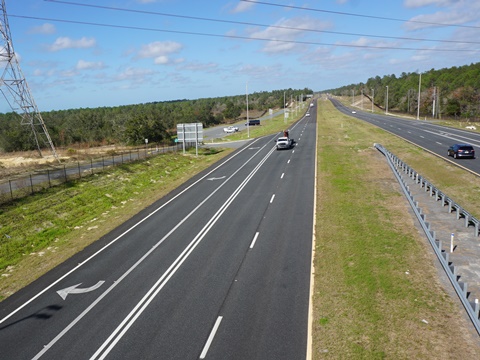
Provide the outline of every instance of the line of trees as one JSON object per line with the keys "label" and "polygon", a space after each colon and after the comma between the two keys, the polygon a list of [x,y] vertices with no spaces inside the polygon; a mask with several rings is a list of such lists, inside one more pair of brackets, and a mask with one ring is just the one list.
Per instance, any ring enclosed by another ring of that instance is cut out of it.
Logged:
{"label": "line of trees", "polygon": [[420,117],[448,118],[478,122],[480,117],[480,63],[437,70],[433,69],[421,73],[420,104],[418,100],[419,83],[420,73],[402,73],[398,78],[395,74],[369,78],[366,83],[353,84],[330,90],[327,92],[340,96],[360,96],[362,93],[370,98],[374,94],[374,101],[377,106],[385,109],[388,85],[388,110],[416,115],[419,108]]}
{"label": "line of trees", "polygon": [[[190,123],[197,122],[202,123],[205,128],[238,120],[246,111],[246,95],[189,100],[181,100],[110,107],[73,109],[57,111],[43,112],[42,117],[52,140],[56,147],[67,147],[77,144],[102,145],[109,144],[141,145],[147,137],[151,143],[170,143],[176,134],[176,125],[180,123]],[[32,130],[29,126],[22,125],[19,114],[13,112],[0,115],[0,151],[9,152],[15,151],[36,150],[36,145]],[[299,90],[290,89],[267,92],[257,92],[250,94],[248,100],[249,110],[265,113],[270,109],[283,107],[284,96],[296,98],[313,94],[312,90],[306,88]]]}

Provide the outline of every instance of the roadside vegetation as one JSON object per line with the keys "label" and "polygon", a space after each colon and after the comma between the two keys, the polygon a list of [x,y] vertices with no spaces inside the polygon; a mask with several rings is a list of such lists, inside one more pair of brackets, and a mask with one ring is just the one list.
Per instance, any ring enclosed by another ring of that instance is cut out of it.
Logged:
{"label": "roadside vegetation", "polygon": [[152,157],[142,161],[123,164],[93,175],[55,187],[49,188],[42,192],[0,205],[0,301],[17,291],[71,256],[84,248],[187,180],[229,153],[231,149],[200,148],[198,157],[194,153],[168,153]]}
{"label": "roadside vegetation", "polygon": [[[41,112],[50,137],[57,148],[74,148],[78,145],[88,145],[92,147],[111,144],[132,146],[145,144],[145,138],[152,144],[173,145],[173,141],[176,136],[177,123],[202,123],[204,128],[222,124],[229,124],[246,118],[246,95],[241,95],[212,98],[205,98],[193,100],[182,100],[158,102],[110,107],[73,109],[57,111]],[[15,113],[11,112],[4,114],[0,114],[0,152],[24,151],[37,149],[31,127],[23,125],[20,116]],[[284,100],[291,106],[291,104],[312,95],[313,91],[309,89],[291,89],[256,92],[248,95],[248,106],[251,117],[258,117],[268,113],[269,109],[280,109],[285,107]]]}
{"label": "roadside vegetation", "polygon": [[376,105],[384,110],[386,106],[386,100],[388,96],[388,112],[399,112],[415,116],[419,113],[420,118],[449,119],[466,122],[480,122],[480,63],[475,63],[458,67],[445,68],[437,70],[433,69],[423,72],[421,78],[419,73],[401,73],[397,78],[395,74],[371,77],[364,83],[351,84],[325,91],[334,95],[349,97],[353,100],[361,98],[361,94],[369,98],[373,97]]}
{"label": "roadside vegetation", "polygon": [[[478,197],[478,180],[468,174],[380,129],[336,111],[330,102],[318,101],[318,185],[314,271],[315,275],[313,332],[313,359],[451,359],[478,358],[480,354],[478,336],[463,315],[459,304],[441,284],[435,264],[435,257],[425,238],[419,233],[407,203],[383,156],[372,147],[374,142],[380,143],[453,197],[476,214],[480,213],[474,199]],[[460,173],[462,180],[461,184],[454,180]]]}
{"label": "roadside vegetation", "polygon": [[[45,191],[0,205],[0,300],[14,293],[122,223],[190,178],[230,153],[231,149],[210,147],[206,146],[199,148],[199,157],[195,156],[195,149],[190,149],[186,156],[181,153],[168,153],[151,157],[146,160],[123,164],[89,176],[47,189]],[[296,117],[292,117],[286,123],[283,114],[273,117],[250,129],[250,138],[279,132],[301,116],[300,109]],[[228,136],[228,141],[247,139],[247,132],[244,131]]]}
{"label": "roadside vegetation", "polygon": [[[320,99],[318,109],[318,151],[316,237],[314,258],[313,359],[460,359],[480,357],[478,337],[472,330],[464,316],[463,311],[440,282],[431,249],[418,231],[405,200],[383,156],[372,147],[374,142],[380,143],[427,178],[475,215],[480,216],[478,179],[434,156],[375,127],[337,112],[330,102]],[[0,209],[0,301],[98,239],[193,176],[228,154],[230,149],[201,149],[199,155],[164,154],[144,161],[121,165],[98,174],[4,205]],[[281,131],[293,121],[294,117],[286,124],[282,115],[266,121],[263,126],[250,128],[252,138]],[[227,136],[231,140],[246,138],[246,131]],[[461,184],[454,180],[460,175],[463,179]]]}

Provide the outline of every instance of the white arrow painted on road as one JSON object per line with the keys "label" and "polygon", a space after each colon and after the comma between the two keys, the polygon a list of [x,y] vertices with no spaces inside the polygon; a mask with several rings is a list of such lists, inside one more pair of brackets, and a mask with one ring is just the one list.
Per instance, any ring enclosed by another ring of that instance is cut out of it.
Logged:
{"label": "white arrow painted on road", "polygon": [[93,291],[100,287],[105,281],[99,281],[97,284],[91,287],[87,288],[76,288],[82,284],[82,283],[57,291],[57,292],[62,299],[65,300],[69,293],[70,294],[77,294],[89,292]]}
{"label": "white arrow painted on road", "polygon": [[216,180],[220,180],[225,178],[227,176],[223,176],[218,178],[212,177],[214,178],[208,178],[207,180],[211,181]]}

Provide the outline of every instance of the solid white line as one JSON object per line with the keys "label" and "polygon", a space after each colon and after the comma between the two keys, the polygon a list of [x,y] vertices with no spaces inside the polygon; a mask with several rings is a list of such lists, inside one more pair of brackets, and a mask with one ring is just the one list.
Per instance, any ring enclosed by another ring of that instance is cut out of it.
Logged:
{"label": "solid white line", "polygon": [[162,276],[147,293],[114,331],[100,347],[89,360],[97,359],[101,360],[105,358],[125,334],[143,312],[154,299],[166,284],[205,236],[238,195],[275,150],[275,147],[272,147],[268,154],[261,160],[242,183],[220,208],[217,212],[184,250],[182,253]]}
{"label": "solid white line", "polygon": [[[221,184],[183,219],[173,228],[158,242],[146,253],[131,267],[101,295],[85,310],[53,339],[49,344],[45,345],[43,349],[34,357],[35,360],[40,358],[42,356],[58,341],[96,305],[112,290],[137,267],[159,246],[177,229],[220,189],[255,156],[260,150],[255,154],[253,155],[240,167],[223,183]],[[182,255],[186,252],[193,242],[192,242],[169,268],[159,281],[164,279],[168,273],[178,262]],[[138,303],[134,310],[140,306]],[[151,288],[147,295],[151,293],[152,289]],[[135,226],[141,223],[139,221]],[[172,273],[167,280],[173,275]],[[270,150],[270,154],[274,150]],[[262,162],[266,161],[263,158]],[[165,285],[163,284],[160,289]],[[106,354],[102,355],[106,357]],[[145,217],[142,221],[146,219]]]}
{"label": "solid white line", "polygon": [[223,318],[222,316],[219,316],[216,321],[212,330],[205,345],[203,350],[200,356],[200,359],[204,359],[206,356],[210,346],[213,341],[215,335],[218,329]]}
{"label": "solid white line", "polygon": [[[82,262],[65,274],[52,283],[16,309],[12,312],[0,320],[0,324],[12,316],[33,301],[64,279],[84,265],[102,252],[128,233],[159,211],[172,202],[191,188],[207,177],[215,171],[224,165],[239,154],[248,148],[244,148],[236,154],[231,157],[223,162],[199,179],[183,190],[171,199],[164,204],[143,218],[124,232],[93,254],[88,258]],[[258,141],[256,139],[254,142]]]}
{"label": "solid white line", "polygon": [[315,262],[316,240],[316,225],[317,201],[318,187],[317,189],[318,171],[318,127],[317,125],[315,133],[315,143],[314,172],[314,189],[313,204],[312,237],[312,250],[310,262],[311,263],[310,278],[310,291],[309,296],[307,341],[306,360],[312,360],[313,356],[312,352],[313,334],[313,306],[314,292],[315,284],[314,286],[315,274]]}
{"label": "solid white line", "polygon": [[274,197],[275,199],[275,194],[273,194],[270,200],[270,204],[273,203]]}
{"label": "solid white line", "polygon": [[259,233],[260,232],[256,232],[255,236],[254,237],[250,246],[250,248],[251,250],[254,246],[258,237]]}

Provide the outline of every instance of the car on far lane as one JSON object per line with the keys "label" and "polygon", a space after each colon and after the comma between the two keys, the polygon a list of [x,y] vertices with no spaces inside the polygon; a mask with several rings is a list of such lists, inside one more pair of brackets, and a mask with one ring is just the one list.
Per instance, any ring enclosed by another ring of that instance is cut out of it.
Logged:
{"label": "car on far lane", "polygon": [[453,156],[455,159],[460,158],[475,158],[475,151],[472,145],[468,144],[455,144],[451,146],[450,146],[448,150],[448,156]]}
{"label": "car on far lane", "polygon": [[234,133],[240,130],[238,129],[240,128],[233,126],[229,126],[225,128],[222,130],[226,133]]}

